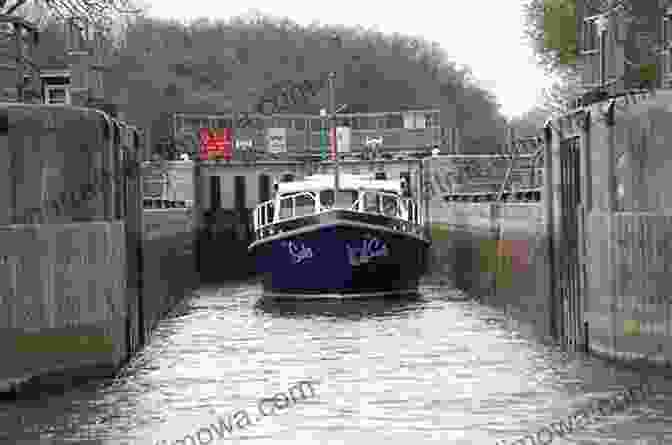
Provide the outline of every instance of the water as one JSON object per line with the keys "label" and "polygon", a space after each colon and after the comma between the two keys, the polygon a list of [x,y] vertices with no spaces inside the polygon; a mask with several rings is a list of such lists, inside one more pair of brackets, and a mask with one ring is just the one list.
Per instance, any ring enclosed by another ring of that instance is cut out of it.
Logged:
{"label": "water", "polygon": [[[504,312],[470,299],[446,286],[425,286],[417,296],[356,302],[274,303],[261,299],[258,285],[242,283],[223,287],[203,287],[160,324],[146,350],[120,379],[95,382],[75,389],[17,402],[0,402],[0,436],[9,444],[197,444],[196,431],[240,410],[247,410],[254,424],[223,433],[223,439],[201,430],[200,443],[309,444],[408,444],[433,443],[454,444],[496,444],[498,440],[512,441],[568,416],[591,401],[640,382],[640,375],[579,354],[568,354],[536,337],[532,328],[508,318]],[[672,384],[652,375],[653,393],[644,401],[563,438],[554,437],[552,444],[672,444]],[[299,380],[314,380],[315,396],[296,401],[281,412],[256,420],[258,400],[287,390]],[[196,439],[182,441],[190,433]]]}

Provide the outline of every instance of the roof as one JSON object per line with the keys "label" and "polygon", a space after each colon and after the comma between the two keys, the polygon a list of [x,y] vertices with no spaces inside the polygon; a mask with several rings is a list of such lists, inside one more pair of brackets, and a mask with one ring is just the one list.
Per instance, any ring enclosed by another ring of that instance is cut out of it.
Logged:
{"label": "roof", "polygon": [[[355,175],[342,173],[339,177],[339,187],[342,189],[369,189],[389,191],[397,193],[401,193],[401,180],[379,180],[373,179],[373,175]],[[283,194],[304,191],[308,191],[328,189],[334,188],[334,176],[321,174],[317,175],[308,176],[301,181],[283,182],[278,184],[278,191]]]}

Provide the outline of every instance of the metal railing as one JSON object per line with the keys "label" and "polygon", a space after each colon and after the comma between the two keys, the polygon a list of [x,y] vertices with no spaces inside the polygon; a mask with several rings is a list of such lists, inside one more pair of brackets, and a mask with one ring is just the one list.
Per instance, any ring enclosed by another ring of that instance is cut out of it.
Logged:
{"label": "metal railing", "polygon": [[[309,214],[315,214],[320,212],[321,208],[317,197],[312,192],[301,192],[292,195],[281,197],[279,201],[279,212],[275,213],[275,200],[266,201],[255,208],[254,219],[255,231],[259,231],[275,223],[289,220]],[[312,201],[312,209],[304,214],[302,211],[300,215],[297,214],[296,198],[307,197]],[[283,204],[289,202],[289,206],[285,207]],[[283,213],[289,209],[289,214]]]}
{"label": "metal railing", "polygon": [[456,202],[470,202],[474,203],[483,202],[507,202],[536,203],[542,201],[542,191],[539,187],[534,189],[532,189],[513,191],[504,191],[501,196],[498,196],[498,192],[482,193],[452,193],[444,195],[443,198],[445,201]]}
{"label": "metal railing", "polygon": [[254,211],[254,227],[255,233],[263,229],[272,224],[273,220],[273,215],[275,200],[270,200],[262,203],[257,206]]}
{"label": "metal railing", "polygon": [[424,223],[423,212],[422,214],[421,208],[418,202],[417,202],[411,198],[405,198],[401,200],[406,206],[408,210],[408,219],[410,222],[419,226],[422,226]]}
{"label": "metal railing", "polygon": [[[280,211],[276,212],[276,200],[270,200],[259,204],[254,211],[254,230],[258,238],[273,234],[274,230],[269,227],[275,224],[288,221],[308,215],[321,213],[339,207],[322,205],[319,200],[317,194],[310,192],[301,192],[280,198],[278,207]],[[421,230],[424,220],[420,204],[411,198],[401,198],[393,193],[373,191],[364,191],[358,199],[350,206],[342,209],[364,213],[375,213],[396,219],[395,228],[409,232],[417,232]],[[308,206],[298,206],[301,211],[297,212],[296,198],[307,197],[312,203]],[[365,206],[367,198],[375,200],[375,206]],[[394,203],[385,208],[385,199]]]}
{"label": "metal railing", "polygon": [[182,208],[190,208],[193,206],[193,202],[189,200],[170,200],[159,198],[143,198],[143,209],[159,209]]}

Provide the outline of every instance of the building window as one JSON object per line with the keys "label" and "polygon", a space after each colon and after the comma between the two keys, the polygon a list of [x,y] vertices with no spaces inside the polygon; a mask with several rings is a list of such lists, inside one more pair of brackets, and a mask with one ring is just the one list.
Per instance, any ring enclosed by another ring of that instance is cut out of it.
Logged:
{"label": "building window", "polygon": [[264,120],[260,118],[250,118],[249,120],[249,124],[242,128],[250,128],[258,130],[263,130],[265,127],[265,120]]}
{"label": "building window", "polygon": [[265,174],[259,175],[259,202],[265,202],[271,199],[271,177]]}
{"label": "building window", "polygon": [[246,209],[247,200],[246,197],[246,185],[245,176],[234,176],[234,202],[236,210],[242,210]]}
{"label": "building window", "polygon": [[387,128],[390,129],[400,129],[404,127],[403,117],[399,114],[395,114],[387,117]]}
{"label": "building window", "polygon": [[277,117],[272,119],[272,124],[273,128],[282,128],[291,129],[292,127],[291,123],[291,119]]}
{"label": "building window", "polygon": [[304,119],[295,119],[294,122],[294,128],[299,131],[304,131],[306,128],[306,120]]}
{"label": "building window", "polygon": [[210,176],[210,208],[213,212],[221,207],[221,186],[220,177],[216,175],[212,175],[214,176]]}
{"label": "building window", "polygon": [[[346,117],[341,116],[337,116],[335,119],[336,126],[339,127],[350,126],[350,119]],[[327,120],[327,123],[329,123],[329,120]]]}
{"label": "building window", "polygon": [[439,113],[437,112],[430,112],[432,113],[427,113],[425,116],[425,124],[426,128],[439,128],[440,126],[439,117]]}
{"label": "building window", "polygon": [[662,31],[663,57],[663,74],[666,76],[670,76],[672,73],[672,11],[668,11],[667,15],[663,16]]}
{"label": "building window", "polygon": [[184,119],[183,129],[187,131],[195,131],[201,128],[198,119],[192,118],[188,118]]}
{"label": "building window", "polygon": [[58,85],[60,86],[46,86],[45,91],[45,104],[71,104],[69,89],[67,86]]}
{"label": "building window", "polygon": [[582,45],[581,49],[585,52],[598,51],[599,47],[598,40],[599,42],[599,36],[597,26],[596,19],[592,18],[588,18],[583,21]]}
{"label": "building window", "polygon": [[231,128],[232,128],[233,123],[233,119],[227,118],[210,118],[209,121],[210,128],[214,129]]}
{"label": "building window", "polygon": [[668,9],[665,14],[662,18],[663,23],[662,24],[662,38],[665,49],[668,49],[672,40],[672,10]]}
{"label": "building window", "polygon": [[427,125],[426,117],[424,113],[410,112],[408,113],[404,113],[403,118],[403,128],[408,129],[425,129]]}
{"label": "building window", "polygon": [[375,120],[371,117],[361,116],[363,117],[357,117],[352,119],[353,129],[364,130],[375,130]]}

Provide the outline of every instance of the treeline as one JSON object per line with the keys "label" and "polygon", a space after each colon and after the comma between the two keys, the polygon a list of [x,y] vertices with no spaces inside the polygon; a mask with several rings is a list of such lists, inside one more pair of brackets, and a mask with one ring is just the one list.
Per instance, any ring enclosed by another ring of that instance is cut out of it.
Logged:
{"label": "treeline", "polygon": [[[228,110],[232,104],[238,110],[249,111],[270,86],[283,82],[322,78],[330,70],[337,71],[336,90],[337,102],[372,111],[394,111],[405,105],[439,106],[442,112],[442,126],[460,128],[463,136],[463,149],[467,152],[493,152],[504,139],[505,121],[493,96],[476,85],[468,70],[458,68],[448,57],[446,51],[422,39],[400,35],[386,35],[365,29],[327,26],[300,26],[286,19],[258,16],[213,22],[203,19],[186,25],[147,17],[140,18],[127,27],[122,44],[111,56],[111,69],[106,75],[105,88],[112,101],[119,104],[129,122],[151,131],[151,141],[157,142],[170,131],[170,113],[176,111],[214,112]],[[327,103],[326,89],[304,104],[296,104],[289,112],[316,112]],[[42,38],[52,55],[61,39]],[[339,36],[340,44],[333,40],[333,35]],[[58,34],[56,26],[50,32]]]}

